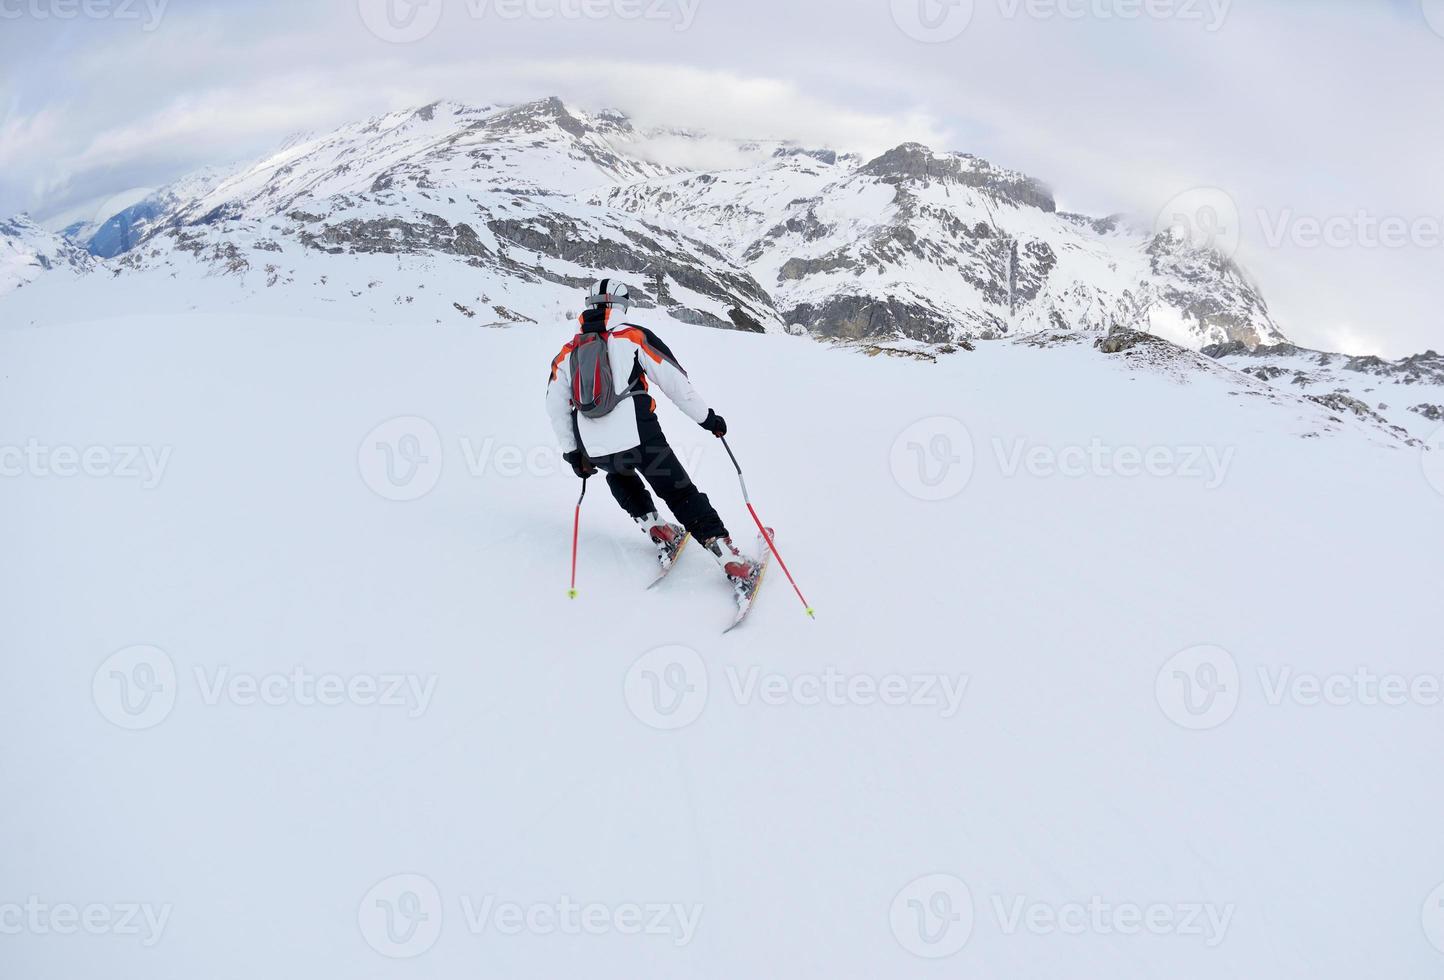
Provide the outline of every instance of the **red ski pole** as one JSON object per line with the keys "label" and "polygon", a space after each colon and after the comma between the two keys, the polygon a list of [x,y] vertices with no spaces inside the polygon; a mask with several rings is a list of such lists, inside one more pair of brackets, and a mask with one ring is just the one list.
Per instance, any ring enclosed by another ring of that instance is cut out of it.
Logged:
{"label": "red ski pole", "polygon": [[567,594],[570,599],[575,599],[578,594],[576,587],[577,564],[580,512],[581,506],[585,496],[587,485],[587,478],[583,477],[582,488],[574,513],[574,528],[572,550],[571,584]]}
{"label": "red ski pole", "polygon": [[803,605],[805,613],[815,620],[815,612],[805,598],[777,549],[771,534],[760,519],[750,499],[741,468],[724,435],[721,440],[737,472],[743,495],[747,508],[772,553],[779,563]]}

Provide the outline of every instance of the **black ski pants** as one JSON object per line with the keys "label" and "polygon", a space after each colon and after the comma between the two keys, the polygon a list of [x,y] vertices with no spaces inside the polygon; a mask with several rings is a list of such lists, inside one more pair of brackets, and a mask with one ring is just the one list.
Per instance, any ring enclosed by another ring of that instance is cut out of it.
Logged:
{"label": "black ski pants", "polygon": [[657,510],[647,487],[648,483],[680,523],[698,540],[704,542],[716,537],[728,537],[728,531],[705,493],[697,488],[659,429],[644,433],[643,442],[632,449],[605,456],[591,458],[592,463],[607,474],[606,480],[613,495],[622,508],[634,518],[644,517]]}

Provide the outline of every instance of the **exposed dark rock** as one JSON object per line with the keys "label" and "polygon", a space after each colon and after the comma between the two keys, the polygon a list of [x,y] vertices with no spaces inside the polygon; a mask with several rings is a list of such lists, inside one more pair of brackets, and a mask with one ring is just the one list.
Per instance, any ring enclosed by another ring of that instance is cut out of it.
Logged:
{"label": "exposed dark rock", "polygon": [[761,323],[737,307],[733,307],[728,312],[729,318],[738,330],[757,333],[765,333],[765,328]]}
{"label": "exposed dark rock", "polygon": [[408,221],[399,218],[353,219],[332,223],[320,222],[320,231],[303,228],[299,237],[304,246],[333,254],[355,253],[416,254],[435,252],[478,258],[490,257],[493,253],[482,244],[471,227],[463,223],[453,226],[438,216],[423,213],[424,222]]}
{"label": "exposed dark rock", "polygon": [[1342,391],[1321,395],[1305,395],[1307,399],[1340,414],[1352,414],[1357,417],[1387,426],[1387,421],[1365,403]]}
{"label": "exposed dark rock", "polygon": [[870,338],[907,338],[932,343],[945,343],[951,340],[957,324],[931,308],[889,297],[884,303],[870,297],[834,296],[820,306],[802,304],[788,311],[786,319],[790,322],[801,323],[814,333],[822,336],[850,340]]}
{"label": "exposed dark rock", "polygon": [[1105,354],[1114,354],[1123,352],[1142,345],[1163,342],[1160,338],[1142,331],[1115,325],[1106,336],[1095,341],[1095,346]]}
{"label": "exposed dark rock", "polygon": [[920,143],[905,143],[893,148],[864,165],[859,172],[877,177],[887,183],[901,183],[909,181],[951,183],[987,190],[1018,205],[1038,208],[1047,212],[1056,212],[1056,204],[1050,188],[1038,180],[1008,171],[995,170],[987,161],[965,154],[938,155]]}

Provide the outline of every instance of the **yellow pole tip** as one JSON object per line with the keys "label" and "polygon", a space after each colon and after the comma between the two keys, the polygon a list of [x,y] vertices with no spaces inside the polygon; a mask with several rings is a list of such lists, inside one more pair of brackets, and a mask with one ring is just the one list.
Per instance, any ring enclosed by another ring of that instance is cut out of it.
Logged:
{"label": "yellow pole tip", "polygon": [[811,618],[815,619],[815,610],[811,607],[807,607],[805,610],[806,614]]}
{"label": "yellow pole tip", "polygon": [[576,599],[578,595],[578,591],[575,589],[569,589],[567,594],[569,599]]}

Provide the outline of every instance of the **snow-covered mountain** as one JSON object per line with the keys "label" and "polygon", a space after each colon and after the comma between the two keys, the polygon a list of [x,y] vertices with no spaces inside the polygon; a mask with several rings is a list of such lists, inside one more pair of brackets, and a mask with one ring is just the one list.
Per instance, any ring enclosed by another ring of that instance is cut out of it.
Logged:
{"label": "snow-covered mountain", "polygon": [[1250,348],[1238,343],[1206,347],[1202,352],[1237,370],[1356,417],[1382,423],[1401,433],[1413,432],[1421,435],[1444,424],[1444,357],[1432,350],[1393,362],[1376,356],[1354,356],[1311,350],[1288,344]]}
{"label": "snow-covered mountain", "polygon": [[25,214],[8,220],[0,220],[0,295],[23,286],[48,272],[71,276],[87,274],[96,270],[99,266],[86,251],[58,235],[43,229]]}
{"label": "snow-covered mountain", "polygon": [[677,175],[607,190],[596,199],[656,220],[664,216],[705,229],[742,261],[770,292],[780,317],[821,335],[853,339],[901,337],[944,344],[1049,328],[1106,331],[1116,326],[1146,329],[1188,346],[1209,342],[1276,343],[1284,339],[1258,292],[1238,267],[1220,254],[1192,247],[1172,234],[1141,230],[1122,218],[1098,219],[1057,212],[1052,192],[1038,180],[962,153],[939,153],[918,144],[904,144],[868,161],[825,153],[781,152],[761,166],[736,171]]}
{"label": "snow-covered mountain", "polygon": [[[661,282],[663,302],[686,322],[751,330],[780,329],[768,296],[741,264],[686,229],[664,228],[619,210],[587,203],[580,196],[597,186],[630,183],[671,172],[628,150],[644,139],[620,113],[577,114],[551,99],[515,107],[474,107],[440,103],[355,124],[324,136],[292,140],[278,153],[233,174],[208,191],[174,206],[118,264],[124,273],[163,269],[181,276],[218,274],[235,278],[245,290],[275,290],[280,301],[314,309],[319,301],[373,319],[400,305],[427,320],[505,324],[553,317],[600,268],[632,274],[640,280]],[[316,256],[336,257],[317,266]]]}
{"label": "snow-covered mountain", "polygon": [[[788,330],[894,352],[937,353],[1000,337],[1152,334],[1184,347],[1224,352],[1223,364],[1273,375],[1287,343],[1248,275],[1224,255],[1118,216],[1099,219],[1058,211],[1051,190],[1039,180],[971,156],[906,143],[873,158],[779,142],[733,141],[735,168],[699,172],[656,162],[656,145],[704,139],[686,130],[640,129],[618,110],[584,113],[552,98],[515,106],[472,106],[442,102],[348,125],[323,135],[295,137],[274,154],[245,166],[205,169],[161,190],[103,224],[90,246],[117,257],[103,264],[25,221],[14,223],[3,244],[32,278],[48,264],[83,272],[102,269],[111,296],[130,295],[158,312],[179,312],[218,301],[230,308],[374,323],[414,322],[491,327],[566,321],[575,313],[579,292],[600,273],[630,277],[642,307],[686,323],[763,332]],[[1374,397],[1375,373],[1353,369],[1290,377],[1289,397],[1322,400],[1406,441],[1426,437],[1444,399],[1437,391],[1412,400]],[[68,305],[93,310],[92,300],[70,289],[45,298],[45,317]]]}
{"label": "snow-covered mountain", "polygon": [[85,247],[91,254],[104,258],[114,257],[133,248],[158,231],[179,223],[178,213],[215,188],[220,181],[234,172],[235,167],[207,167],[189,174],[112,215],[105,217],[99,225],[81,223],[65,230],[66,237]]}
{"label": "snow-covered mountain", "polygon": [[739,166],[701,173],[653,162],[651,148],[659,139],[700,139],[682,130],[640,130],[621,112],[584,113],[553,98],[511,107],[439,103],[343,127],[323,136],[293,140],[274,155],[222,178],[213,173],[165,190],[141,206],[143,221],[124,216],[99,251],[126,246],[125,270],[193,267],[244,279],[249,287],[297,292],[304,305],[315,290],[300,258],[314,252],[351,257],[326,273],[327,301],[364,310],[419,302],[421,289],[389,290],[365,256],[390,256],[392,270],[419,264],[436,280],[441,267],[485,273],[487,289],[462,288],[463,275],[421,304],[434,319],[539,320],[552,306],[532,284],[576,287],[597,268],[635,276],[652,301],[690,322],[760,331],[788,327],[826,337],[950,344],[1042,329],[1107,330],[1115,326],[1145,329],[1194,348],[1210,343],[1278,344],[1285,340],[1257,289],[1231,260],[1119,218],[1097,219],[1057,211],[1051,191],[1038,180],[973,157],[906,143],[872,159],[783,143],[734,142]]}

